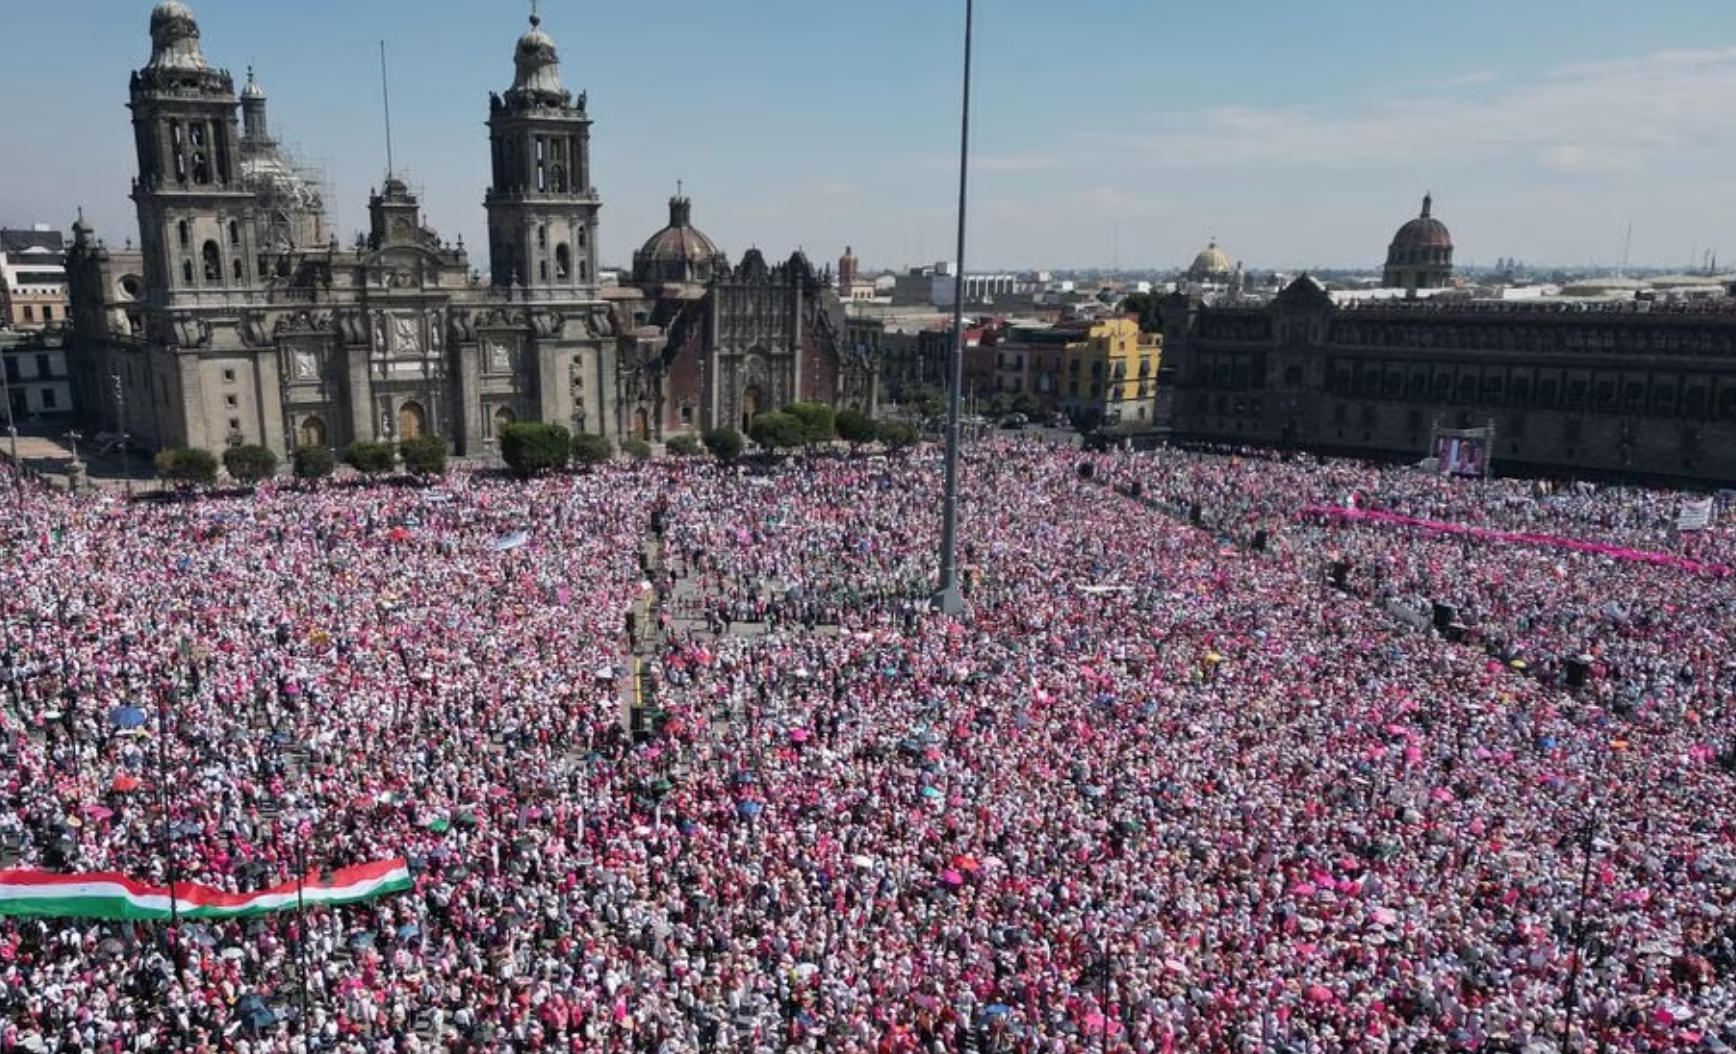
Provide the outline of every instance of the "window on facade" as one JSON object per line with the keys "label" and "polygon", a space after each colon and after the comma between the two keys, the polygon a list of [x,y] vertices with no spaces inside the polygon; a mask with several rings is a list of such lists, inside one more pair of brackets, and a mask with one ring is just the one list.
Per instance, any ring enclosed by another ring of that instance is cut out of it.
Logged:
{"label": "window on facade", "polygon": [[41,391],[41,402],[43,408],[49,410],[56,409],[58,406],[57,392],[53,387],[45,388]]}
{"label": "window on facade", "polygon": [[232,220],[228,225],[229,240],[231,246],[241,246],[239,226],[237,222]]}
{"label": "window on facade", "polygon": [[545,282],[548,280],[549,274],[548,264],[546,260],[538,261],[539,280]]}
{"label": "window on facade", "polygon": [[194,278],[193,264],[191,260],[184,260],[182,264],[182,273],[183,283],[189,286],[193,284]]}
{"label": "window on facade", "polygon": [[224,396],[225,407],[228,409],[234,409],[238,407],[238,396],[232,394]]}
{"label": "window on facade", "polygon": [[25,321],[35,322],[34,307],[26,304],[23,308],[23,317]]}
{"label": "window on facade", "polygon": [[544,137],[538,136],[535,142],[535,175],[536,191],[541,192],[547,192],[547,143]]}
{"label": "window on facade", "polygon": [[567,244],[563,243],[556,247],[556,277],[562,280],[568,279],[571,274],[571,252]]}
{"label": "window on facade", "polygon": [[547,225],[539,225],[536,232],[536,240],[537,248],[542,249],[547,249]]}
{"label": "window on facade", "polygon": [[243,277],[243,273],[242,263],[239,257],[232,259],[231,265],[232,279],[239,284]]}
{"label": "window on facade", "polygon": [[186,183],[187,177],[186,156],[183,130],[179,121],[170,122],[170,133],[172,153],[174,157],[175,177],[178,182]]}
{"label": "window on facade", "polygon": [[202,251],[203,265],[203,274],[206,282],[217,282],[221,280],[222,271],[220,251],[216,242],[207,240],[204,244]]}
{"label": "window on facade", "polygon": [[37,353],[35,357],[36,375],[38,379],[45,379],[52,376],[51,364],[49,355],[42,353]]}
{"label": "window on facade", "polygon": [[1593,390],[1593,404],[1599,408],[1607,408],[1613,406],[1615,402],[1615,385],[1613,381],[1598,381]]}
{"label": "window on facade", "polygon": [[179,245],[183,248],[190,248],[190,227],[188,221],[182,220],[177,223],[178,241]]}
{"label": "window on facade", "polygon": [[1700,416],[1705,413],[1707,404],[1707,390],[1702,387],[1691,387],[1684,392],[1682,403],[1682,413],[1694,416]]}
{"label": "window on facade", "polygon": [[236,373],[234,369],[230,368],[226,368],[222,370],[222,379],[225,384],[233,384],[236,379]]}

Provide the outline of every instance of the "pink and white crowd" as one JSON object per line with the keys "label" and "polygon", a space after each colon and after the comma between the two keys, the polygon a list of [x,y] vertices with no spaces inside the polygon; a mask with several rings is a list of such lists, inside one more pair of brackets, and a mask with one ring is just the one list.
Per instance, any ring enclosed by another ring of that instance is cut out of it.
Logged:
{"label": "pink and white crowd", "polygon": [[[184,926],[0,919],[0,1051],[683,1052],[1424,1052],[1725,1050],[1736,1018],[1736,577],[1581,552],[1300,515],[1310,504],[1388,510],[1420,519],[1576,538],[1736,565],[1736,537],[1720,525],[1676,532],[1679,493],[1427,477],[1414,471],[1248,453],[1087,453],[1012,439],[968,448],[960,533],[966,610],[954,618],[929,611],[938,538],[938,456],[800,457],[762,471],[677,460],[523,482],[459,473],[433,488],[331,485],[153,505],[25,490],[0,529],[0,866],[123,873],[251,891],[309,870],[405,855],[416,889],[351,907]],[[634,663],[643,661],[649,734],[622,730]],[[1452,607],[1451,632],[1430,628],[1436,603]]]}

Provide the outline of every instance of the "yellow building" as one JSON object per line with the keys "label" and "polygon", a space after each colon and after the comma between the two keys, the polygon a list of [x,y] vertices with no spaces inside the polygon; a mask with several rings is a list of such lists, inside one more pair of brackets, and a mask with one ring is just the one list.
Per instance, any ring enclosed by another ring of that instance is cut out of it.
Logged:
{"label": "yellow building", "polygon": [[1084,418],[1091,424],[1135,430],[1151,426],[1155,415],[1157,378],[1161,355],[1161,336],[1141,333],[1136,318],[1124,317],[1097,321],[1079,329],[1077,337],[1065,344],[1061,390],[1063,407],[1076,419]]}

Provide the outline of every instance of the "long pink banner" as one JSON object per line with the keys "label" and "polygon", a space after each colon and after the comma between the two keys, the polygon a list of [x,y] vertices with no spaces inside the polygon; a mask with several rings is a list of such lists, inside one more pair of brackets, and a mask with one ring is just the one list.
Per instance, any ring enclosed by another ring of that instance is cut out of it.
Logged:
{"label": "long pink banner", "polygon": [[1733,569],[1727,564],[1700,561],[1667,553],[1632,549],[1613,545],[1533,532],[1510,532],[1481,527],[1427,520],[1383,511],[1315,505],[1302,508],[1301,516],[1383,523],[1433,533],[1472,537],[1484,540],[1548,546],[1604,555],[1620,560],[1672,567],[1695,573],[1721,577],[1731,574]]}

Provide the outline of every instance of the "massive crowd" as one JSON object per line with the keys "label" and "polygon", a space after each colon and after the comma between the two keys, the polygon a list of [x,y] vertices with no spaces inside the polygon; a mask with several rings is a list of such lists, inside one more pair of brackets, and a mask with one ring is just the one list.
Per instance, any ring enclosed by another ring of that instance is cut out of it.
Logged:
{"label": "massive crowd", "polygon": [[[1441,478],[1416,472],[1257,454],[1085,453],[1013,440],[973,447],[961,506],[967,610],[950,618],[926,609],[938,536],[936,457],[804,457],[761,471],[674,461],[524,482],[458,474],[436,487],[338,486],[154,505],[25,491],[1,535],[1,863],[255,889],[311,868],[406,855],[416,889],[349,908],[184,926],[11,919],[0,924],[0,1051],[301,1050],[304,1029],[330,1051],[1138,1052],[1520,1051],[1724,1049],[1736,1011],[1736,778],[1731,533],[1673,531],[1680,494]],[[1698,570],[1531,541],[1510,543],[1302,513],[1347,503],[1418,518],[1694,555]],[[625,614],[634,612],[656,733],[622,731],[632,658]],[[115,727],[121,706],[147,713],[138,728]],[[1436,603],[1452,607],[1450,632],[1432,629]]]}

